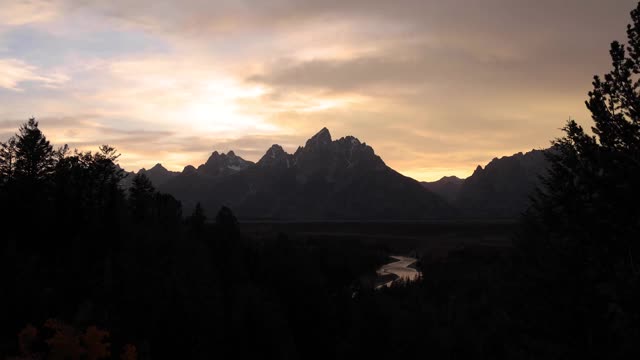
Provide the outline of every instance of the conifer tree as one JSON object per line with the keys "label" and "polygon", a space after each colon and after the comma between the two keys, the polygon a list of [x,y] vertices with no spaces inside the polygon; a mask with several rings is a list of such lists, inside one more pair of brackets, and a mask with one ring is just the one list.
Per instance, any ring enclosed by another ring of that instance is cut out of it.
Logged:
{"label": "conifer tree", "polygon": [[143,173],[139,173],[134,176],[131,188],[129,190],[129,198],[132,214],[135,221],[139,221],[148,220],[150,215],[153,197],[155,193],[155,189],[147,176]]}
{"label": "conifer tree", "polygon": [[30,118],[27,122],[20,127],[19,132],[16,137],[16,177],[31,183],[43,181],[52,174],[54,167],[54,151],[52,146],[38,127],[38,123],[34,118]]}
{"label": "conifer tree", "polygon": [[[526,312],[528,326],[551,318],[556,327],[539,331],[557,332],[555,336],[566,335],[571,337],[570,341],[582,344],[581,351],[589,355],[601,353],[613,358],[613,351],[627,334],[638,334],[640,313],[636,306],[640,292],[640,243],[638,235],[640,228],[640,69],[640,4],[631,14],[632,22],[627,28],[628,44],[624,45],[616,41],[611,44],[610,53],[613,68],[603,77],[595,76],[586,103],[593,121],[590,133],[574,120],[569,120],[563,129],[564,136],[554,141],[552,149],[548,153],[550,168],[535,196],[533,207],[525,218],[525,230],[519,248],[526,264],[521,282],[530,284],[539,291],[527,294],[526,301],[535,304],[528,308],[538,310]],[[544,294],[550,289],[555,289],[552,298]]]}
{"label": "conifer tree", "polygon": [[189,217],[188,222],[191,227],[194,231],[198,232],[202,230],[206,221],[206,217],[203,209],[200,202],[198,202],[191,216]]}
{"label": "conifer tree", "polygon": [[12,181],[15,175],[16,163],[16,137],[11,137],[5,142],[0,142],[0,186],[1,186]]}
{"label": "conifer tree", "polygon": [[603,77],[595,76],[586,106],[590,110],[594,124],[591,128],[593,135],[589,134],[574,120],[570,120],[563,129],[565,136],[556,140],[550,153],[551,167],[548,175],[544,180],[544,186],[536,195],[534,211],[546,229],[557,237],[564,238],[562,242],[568,249],[576,246],[592,266],[613,271],[613,266],[622,262],[628,271],[638,272],[635,260],[638,247],[635,235],[640,226],[640,189],[637,185],[640,181],[640,78],[640,5],[631,13],[632,23],[627,29],[629,44],[626,46],[616,41],[611,44],[612,70]]}

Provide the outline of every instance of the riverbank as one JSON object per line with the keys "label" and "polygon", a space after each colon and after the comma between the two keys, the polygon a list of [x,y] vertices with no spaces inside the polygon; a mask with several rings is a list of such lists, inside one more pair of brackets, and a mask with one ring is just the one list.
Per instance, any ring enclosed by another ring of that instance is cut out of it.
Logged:
{"label": "riverbank", "polygon": [[409,257],[399,256],[391,256],[392,259],[397,260],[384,265],[377,271],[378,277],[375,288],[377,289],[390,286],[396,281],[403,279],[411,281],[417,279],[420,275],[418,270],[410,266],[416,263],[417,259]]}

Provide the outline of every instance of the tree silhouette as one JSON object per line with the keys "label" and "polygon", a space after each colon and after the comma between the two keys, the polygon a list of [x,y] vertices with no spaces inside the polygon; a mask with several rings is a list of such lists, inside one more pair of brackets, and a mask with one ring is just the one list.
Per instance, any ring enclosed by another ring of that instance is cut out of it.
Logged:
{"label": "tree silhouette", "polygon": [[20,128],[16,138],[16,175],[24,181],[34,182],[41,181],[52,174],[54,166],[54,151],[52,146],[38,127],[38,123],[34,118],[30,118],[27,123],[23,124]]}
{"label": "tree silhouette", "polygon": [[7,142],[0,142],[0,186],[1,186],[12,181],[15,175],[16,169],[16,154],[17,150],[16,145],[16,139],[13,135]]}
{"label": "tree silhouette", "polygon": [[569,120],[563,129],[564,137],[554,140],[552,149],[548,153],[550,168],[534,198],[534,205],[528,215],[521,250],[529,265],[527,269],[530,278],[537,278],[536,288],[555,289],[554,293],[540,309],[545,309],[546,315],[533,312],[527,315],[533,323],[552,315],[555,326],[551,331],[567,334],[576,342],[584,344],[583,351],[587,354],[602,352],[610,356],[620,341],[630,334],[637,334],[639,323],[630,319],[637,319],[640,313],[634,305],[638,301],[640,244],[637,236],[640,225],[640,109],[640,4],[631,12],[632,24],[627,26],[628,46],[615,41],[611,45],[612,70],[603,77],[595,76],[586,103],[594,123],[589,134],[574,120]]}
{"label": "tree silhouette", "polygon": [[117,159],[121,156],[114,147],[107,145],[101,145],[99,148],[99,152],[95,153],[93,157],[93,170],[97,179],[102,187],[112,188],[117,187],[125,176],[123,170],[116,165]]}
{"label": "tree silhouette", "polygon": [[225,233],[231,234],[235,234],[238,230],[238,221],[231,209],[226,206],[222,206],[217,215],[216,216],[216,225]]}
{"label": "tree silhouette", "polygon": [[545,186],[537,195],[534,208],[548,230],[565,239],[564,246],[579,246],[583,257],[601,270],[605,268],[612,271],[615,265],[621,263],[629,274],[639,271],[635,262],[637,247],[635,236],[639,226],[640,208],[640,189],[637,185],[640,180],[640,75],[640,4],[631,14],[633,22],[627,29],[629,46],[613,41],[610,52],[613,69],[602,78],[596,75],[586,105],[591,112],[594,124],[591,128],[594,135],[589,134],[574,120],[570,120],[564,128],[565,136],[554,141],[554,148],[549,154],[551,165],[549,174],[544,181]]}
{"label": "tree silhouette", "polygon": [[52,219],[51,215],[52,205],[52,180],[56,165],[57,155],[52,146],[38,127],[38,123],[34,118],[30,118],[27,122],[20,126],[17,134],[6,143],[1,146],[1,155],[0,176],[4,189],[1,195],[3,201],[2,218],[13,225],[8,231],[7,238],[16,241],[18,236],[18,228],[20,240],[17,247],[31,247],[45,251],[42,245],[55,245],[45,240],[44,234],[51,225]]}
{"label": "tree silhouette", "polygon": [[135,221],[142,221],[149,218],[152,204],[153,196],[155,192],[155,189],[147,176],[143,173],[139,173],[134,176],[131,188],[129,190],[129,198],[132,214]]}
{"label": "tree silhouette", "polygon": [[158,192],[154,195],[152,204],[154,217],[162,226],[167,227],[173,226],[182,221],[182,204],[172,196],[168,194],[163,194]]}
{"label": "tree silhouette", "polygon": [[[6,142],[0,142],[0,224],[4,223],[11,224],[15,223],[16,212],[15,210],[16,194],[13,188],[16,172],[16,155],[17,149],[15,135]],[[10,228],[3,237],[4,239],[0,241],[0,245],[4,249],[13,237],[14,229]]]}
{"label": "tree silhouette", "polygon": [[188,222],[192,230],[196,232],[201,232],[203,228],[206,221],[206,217],[203,209],[199,201],[196,205],[192,215],[188,218]]}

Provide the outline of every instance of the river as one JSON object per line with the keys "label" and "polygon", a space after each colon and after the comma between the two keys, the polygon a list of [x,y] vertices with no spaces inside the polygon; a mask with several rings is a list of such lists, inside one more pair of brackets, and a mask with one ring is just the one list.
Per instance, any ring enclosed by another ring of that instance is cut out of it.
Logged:
{"label": "river", "polygon": [[415,268],[408,267],[417,261],[416,258],[400,256],[390,256],[397,261],[390,263],[384,265],[377,270],[378,275],[382,276],[392,274],[398,276],[393,279],[376,287],[378,289],[382,287],[389,286],[394,282],[401,279],[414,280],[418,278],[420,274]]}

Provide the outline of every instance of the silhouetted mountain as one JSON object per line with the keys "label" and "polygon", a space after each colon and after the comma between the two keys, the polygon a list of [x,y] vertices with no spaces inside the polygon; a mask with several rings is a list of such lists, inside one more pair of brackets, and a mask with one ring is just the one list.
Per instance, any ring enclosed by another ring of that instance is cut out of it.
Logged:
{"label": "silhouetted mountain", "polygon": [[129,189],[131,187],[133,179],[136,173],[133,171],[127,171],[118,164],[116,164],[116,169],[120,171],[122,171],[123,177],[120,183],[121,188],[125,189]]}
{"label": "silhouetted mountain", "polygon": [[197,169],[193,166],[191,165],[187,165],[183,170],[181,174],[184,175],[189,175],[197,173]]}
{"label": "silhouetted mountain", "polygon": [[530,205],[529,197],[540,181],[539,176],[544,174],[548,166],[548,162],[542,150],[534,150],[525,154],[521,153],[505,157],[493,159],[484,169],[478,166],[472,175],[464,181],[455,201],[456,206],[467,216],[480,217],[502,217],[511,218],[519,216]]}
{"label": "silhouetted mountain", "polygon": [[500,158],[495,158],[484,168],[479,165],[471,176],[463,180],[453,177],[446,177],[438,181],[429,183],[423,183],[423,186],[446,199],[461,212],[461,216],[476,218],[516,218],[525,211],[529,204],[529,197],[539,182],[539,176],[545,173],[548,163],[543,150],[534,150],[525,154],[521,153]]}
{"label": "silhouetted mountain", "polygon": [[179,175],[160,186],[161,190],[171,194],[182,201],[186,208],[192,208],[199,200],[207,212],[213,213],[223,205],[228,205],[242,218],[257,218],[299,220],[386,219],[420,219],[450,217],[455,212],[443,199],[422,187],[419,182],[398,173],[387,166],[371,147],[350,135],[333,141],[328,129],[324,128],[293,153],[288,155],[279,145],[273,145],[255,165],[230,152],[226,155],[215,152],[207,162],[196,169],[188,167]]}
{"label": "silhouetted mountain", "polygon": [[253,162],[247,161],[235,155],[234,151],[230,151],[226,154],[222,153],[220,154],[216,151],[214,151],[205,164],[199,166],[197,170],[199,174],[211,177],[225,176],[245,169],[251,165],[253,165]]}
{"label": "silhouetted mountain", "polygon": [[280,145],[274,144],[265,154],[258,162],[257,165],[261,167],[284,168],[289,168],[293,165],[294,159],[292,155],[286,153]]}
{"label": "silhouetted mountain", "polygon": [[159,163],[152,167],[151,169],[147,170],[143,168],[138,172],[145,174],[153,184],[153,185],[157,187],[165,183],[172,178],[180,174],[180,172],[174,172],[168,170]]}
{"label": "silhouetted mountain", "polygon": [[439,180],[432,182],[422,182],[422,185],[429,190],[441,196],[450,203],[454,204],[457,196],[465,180],[459,178],[455,176],[445,176]]}

